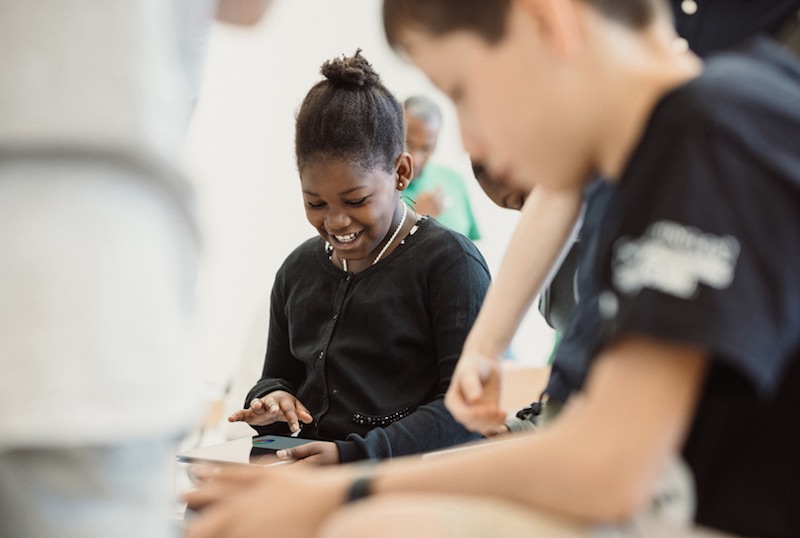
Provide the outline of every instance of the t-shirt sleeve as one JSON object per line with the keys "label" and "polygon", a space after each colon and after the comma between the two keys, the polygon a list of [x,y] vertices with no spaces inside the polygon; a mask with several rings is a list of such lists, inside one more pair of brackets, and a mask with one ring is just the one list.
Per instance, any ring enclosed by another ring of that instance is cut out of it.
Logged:
{"label": "t-shirt sleeve", "polygon": [[624,334],[637,334],[703,346],[714,357],[746,376],[763,393],[773,391],[785,365],[788,350],[797,345],[800,322],[799,261],[798,186],[769,166],[769,156],[758,152],[728,126],[706,117],[669,117],[670,111],[661,110],[662,122],[655,116],[621,182],[623,194],[609,213],[618,220],[609,224],[612,245],[604,254],[604,290],[597,301],[603,321],[599,346]]}

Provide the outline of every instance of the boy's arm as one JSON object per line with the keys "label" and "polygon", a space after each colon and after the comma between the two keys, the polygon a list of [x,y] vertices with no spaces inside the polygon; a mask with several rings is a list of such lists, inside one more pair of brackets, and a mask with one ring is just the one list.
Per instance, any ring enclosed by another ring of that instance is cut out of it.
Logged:
{"label": "boy's arm", "polygon": [[642,338],[627,338],[609,348],[596,360],[583,395],[573,398],[558,418],[534,435],[515,442],[488,446],[471,454],[467,452],[421,465],[403,462],[381,468],[373,485],[375,492],[415,491],[475,494],[504,498],[531,506],[546,508],[588,521],[606,521],[622,519],[631,515],[647,501],[656,477],[668,460],[681,446],[694,412],[706,370],[707,356],[701,349]]}
{"label": "boy's arm", "polygon": [[580,216],[582,203],[582,191],[578,189],[561,191],[550,191],[536,187],[525,202],[520,220],[510,241],[497,276],[491,285],[475,323],[466,341],[446,399],[447,407],[455,417],[470,429],[483,432],[494,431],[505,415],[499,407],[499,371],[496,365],[507,349],[524,315],[553,272],[572,235]]}
{"label": "boy's arm", "polygon": [[[702,386],[707,364],[707,354],[701,349],[642,338],[627,338],[610,347],[596,361],[583,398],[571,400],[560,417],[536,434],[428,460],[400,459],[376,467],[369,489],[373,495],[401,492],[436,493],[492,497],[553,511],[589,522],[610,522],[629,518],[648,501],[658,474],[678,450],[688,430]],[[234,496],[226,486],[232,480],[217,474],[214,482],[187,497],[191,506],[209,505],[186,535],[191,538],[248,536],[236,530],[259,529],[279,519],[287,524],[287,535],[293,530],[309,534],[343,503],[354,476],[362,472],[358,467],[344,466],[330,472],[295,469],[286,474],[277,469],[265,472],[252,488],[241,488]]]}

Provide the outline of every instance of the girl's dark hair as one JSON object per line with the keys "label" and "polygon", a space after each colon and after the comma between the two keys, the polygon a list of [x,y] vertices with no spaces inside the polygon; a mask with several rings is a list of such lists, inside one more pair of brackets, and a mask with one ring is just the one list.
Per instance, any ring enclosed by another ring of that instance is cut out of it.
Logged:
{"label": "girl's dark hair", "polygon": [[[404,29],[415,28],[423,31],[434,37],[440,37],[458,30],[473,32],[490,44],[494,44],[502,40],[506,31],[506,21],[512,0],[384,0],[383,11],[383,20],[385,32],[390,45],[397,49],[401,44],[401,35]],[[635,29],[642,28],[652,21],[659,0],[582,0],[609,18]]]}
{"label": "girl's dark hair", "polygon": [[397,157],[404,151],[405,131],[402,106],[390,91],[382,84],[379,76],[358,49],[352,57],[337,58],[324,63],[320,70],[325,79],[314,85],[303,100],[296,119],[295,149],[298,168],[301,172],[309,159],[318,157],[333,158],[356,162],[365,168],[372,169],[379,166],[391,172]]}

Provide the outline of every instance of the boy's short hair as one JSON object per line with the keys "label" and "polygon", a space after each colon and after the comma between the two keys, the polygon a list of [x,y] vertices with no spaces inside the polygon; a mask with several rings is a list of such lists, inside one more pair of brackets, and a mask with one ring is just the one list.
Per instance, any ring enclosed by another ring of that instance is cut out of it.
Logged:
{"label": "boy's short hair", "polygon": [[[397,47],[400,43],[400,35],[404,29],[412,27],[420,29],[433,36],[442,36],[458,30],[473,32],[490,44],[495,44],[503,39],[506,29],[506,21],[512,0],[384,0],[383,11],[383,22],[387,39],[392,47]],[[661,0],[581,0],[609,18],[635,29],[643,28],[653,20]]]}

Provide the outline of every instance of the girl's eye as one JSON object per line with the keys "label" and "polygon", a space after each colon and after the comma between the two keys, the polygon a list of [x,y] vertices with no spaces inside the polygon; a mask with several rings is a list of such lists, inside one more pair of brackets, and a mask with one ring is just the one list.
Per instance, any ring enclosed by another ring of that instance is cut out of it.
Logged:
{"label": "girl's eye", "polygon": [[308,207],[312,209],[317,209],[321,208],[326,204],[323,202],[316,202],[318,203],[312,202],[307,202]]}
{"label": "girl's eye", "polygon": [[362,205],[366,202],[367,198],[368,197],[366,197],[357,200],[349,201],[348,200],[347,204],[353,206],[358,206]]}

